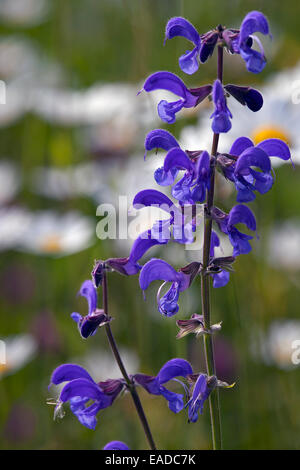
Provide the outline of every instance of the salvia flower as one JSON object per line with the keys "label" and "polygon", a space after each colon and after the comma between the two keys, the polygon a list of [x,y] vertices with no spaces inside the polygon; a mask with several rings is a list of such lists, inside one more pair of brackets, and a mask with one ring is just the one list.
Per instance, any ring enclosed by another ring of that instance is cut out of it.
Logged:
{"label": "salvia flower", "polygon": [[54,370],[51,378],[50,385],[53,384],[57,385],[66,382],[61,391],[59,397],[57,407],[61,407],[62,403],[69,402],[71,411],[84,426],[90,429],[95,429],[97,421],[96,415],[101,410],[110,406],[126,385],[122,379],[110,381],[106,387],[106,392],[103,389],[106,383],[97,384],[85,369],[75,364],[63,364]]}
{"label": "salvia flower", "polygon": [[[178,148],[180,147],[177,141],[173,135],[167,131],[163,129],[156,129],[149,132],[146,137],[145,142],[145,152],[144,159],[146,158],[147,152],[156,149],[156,151],[160,148],[167,151],[173,148]],[[162,186],[167,186],[173,183],[178,173],[177,169],[167,172],[165,172],[163,167],[156,169],[154,176],[157,183]]]}
{"label": "salvia flower", "polygon": [[216,385],[217,381],[215,377],[210,378],[205,374],[199,374],[199,375],[196,381],[191,387],[192,395],[186,406],[188,407],[188,416],[190,422],[196,422],[198,419],[199,413],[202,414],[203,412],[204,402],[208,399],[210,394]]}
{"label": "salvia flower", "polygon": [[166,155],[163,168],[165,172],[185,170],[184,176],[172,187],[172,195],[182,204],[194,204],[197,202],[203,202],[205,199],[207,189],[209,188],[211,171],[210,166],[210,157],[207,151],[201,151],[197,152],[198,155],[192,160],[188,157],[187,153],[179,148],[172,148]]}
{"label": "salvia flower", "polygon": [[[139,282],[141,288],[144,292],[154,280],[163,280],[164,282],[157,292],[157,299],[158,309],[161,314],[168,317],[175,315],[179,309],[178,301],[180,292],[185,291],[190,285],[192,276],[181,271],[177,271],[164,260],[153,258],[144,265],[140,273]],[[161,296],[161,291],[164,285],[169,282],[171,282],[171,286],[167,292],[167,293]]]}
{"label": "salvia flower", "polygon": [[78,324],[78,328],[80,333],[83,338],[86,338],[95,334],[98,327],[102,326],[110,321],[111,321],[111,317],[105,314],[103,310],[97,308],[97,293],[92,281],[86,280],[82,285],[80,289],[79,294],[87,299],[88,303],[88,313],[86,316],[82,317],[79,313],[75,312],[71,313],[71,318]]}
{"label": "salvia flower", "polygon": [[124,442],[120,441],[112,441],[108,443],[107,443],[103,449],[104,450],[130,450],[129,448]]}
{"label": "salvia flower", "polygon": [[[194,44],[192,51],[189,50],[179,58],[179,65],[182,71],[188,74],[193,74],[199,69],[199,63],[204,63],[213,53],[216,45],[225,46],[229,52],[233,53],[240,54],[246,64],[248,71],[255,73],[261,72],[265,66],[266,60],[262,44],[256,35],[252,34],[258,32],[268,36],[269,32],[269,26],[266,18],[261,12],[253,11],[246,15],[241,25],[240,29],[225,28],[220,24],[214,29],[204,34],[200,35],[192,24],[184,18],[180,17],[171,18],[166,25],[165,40],[180,36],[184,37]],[[258,43],[259,51],[252,48],[254,42]]]}
{"label": "salvia flower", "polygon": [[210,94],[212,89],[211,85],[206,85],[196,89],[188,89],[180,78],[171,72],[161,71],[153,74],[148,77],[145,82],[143,88],[147,93],[156,90],[161,89],[169,91],[180,97],[179,101],[169,102],[165,100],[161,100],[158,105],[158,114],[163,121],[170,124],[175,122],[176,118],[176,113],[180,111],[183,108],[191,108],[196,106]]}
{"label": "salvia flower", "polygon": [[240,223],[245,225],[249,230],[256,231],[256,220],[252,211],[245,205],[240,204],[233,207],[228,214],[225,213],[217,208],[213,208],[212,215],[213,218],[217,223],[222,232],[228,235],[230,243],[233,247],[233,257],[237,256],[241,254],[247,254],[252,250],[249,240],[254,238],[241,232],[234,226]]}
{"label": "salvia flower", "polygon": [[160,239],[152,237],[152,232],[148,230],[139,235],[132,245],[129,257],[123,258],[110,258],[104,261],[100,260],[95,262],[95,265],[91,274],[95,288],[102,284],[104,270],[114,270],[121,274],[128,276],[137,274],[142,267],[138,262],[151,247],[160,244],[168,243],[168,239]]}
{"label": "salvia flower", "polygon": [[156,376],[150,376],[143,374],[138,374],[134,375],[134,381],[145,389],[148,393],[163,396],[168,401],[169,409],[175,413],[180,412],[184,407],[183,395],[168,390],[164,385],[168,382],[174,380],[178,382],[177,377],[186,377],[193,373],[192,367],[188,361],[179,358],[175,358],[165,363]]}
{"label": "salvia flower", "polygon": [[172,195],[182,204],[193,204],[196,202],[203,202],[205,198],[205,193],[209,186],[210,178],[210,156],[206,151],[186,152],[182,150],[174,137],[167,131],[161,129],[157,129],[150,132],[147,136],[145,142],[145,146],[146,152],[155,148],[162,148],[168,151],[164,161],[163,167],[159,168],[155,171],[154,177],[157,183],[162,186],[173,185],[177,176],[179,171],[184,170],[186,174],[172,187]]}
{"label": "salvia flower", "polygon": [[[260,40],[252,33],[258,32],[268,36],[269,32],[269,26],[266,17],[261,12],[253,11],[246,15],[241,25],[238,37],[233,46],[234,51],[240,53],[246,64],[247,70],[253,73],[260,73],[264,68],[266,64],[266,60],[263,47]],[[258,51],[252,48],[253,42],[258,44],[260,51]]]}
{"label": "salvia flower", "polygon": [[186,53],[179,58],[179,65],[182,71],[188,74],[193,74],[199,69],[199,63],[204,63],[213,53],[215,47],[221,35],[223,29],[220,25],[214,30],[208,32],[200,36],[194,26],[187,20],[181,17],[174,17],[169,20],[166,26],[165,41],[173,38],[177,36],[183,36],[195,45],[192,51],[186,51]]}
{"label": "salvia flower", "polygon": [[193,25],[189,21],[184,18],[180,17],[174,17],[169,20],[166,26],[165,37],[165,43],[167,39],[171,39],[177,36],[183,36],[195,45],[192,51],[186,51],[186,53],[179,58],[179,65],[182,71],[188,74],[194,74],[198,69],[198,64],[201,47],[201,39],[199,34]]}
{"label": "salvia flower", "polygon": [[[232,159],[227,172],[225,175],[234,182],[237,190],[237,202],[249,202],[256,198],[255,191],[264,194],[270,190],[274,182],[272,174],[272,170],[270,157],[277,157],[286,161],[291,159],[290,151],[286,143],[279,139],[267,139],[254,146],[253,142],[248,137],[239,137],[233,144],[230,150],[229,155]],[[260,171],[253,169],[258,168]]]}

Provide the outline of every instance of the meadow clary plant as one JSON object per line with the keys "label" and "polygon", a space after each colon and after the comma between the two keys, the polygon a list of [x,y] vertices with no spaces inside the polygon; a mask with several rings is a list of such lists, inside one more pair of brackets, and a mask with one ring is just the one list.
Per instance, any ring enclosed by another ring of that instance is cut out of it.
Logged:
{"label": "meadow clary plant", "polygon": [[[169,218],[156,221],[150,229],[140,234],[134,243],[128,257],[96,261],[92,273],[92,280],[87,280],[82,284],[79,294],[88,300],[88,315],[72,313],[71,317],[77,324],[82,339],[95,335],[100,327],[104,329],[121,374],[120,378],[96,382],[85,369],[75,364],[63,364],[52,373],[51,384],[64,384],[56,403],[55,416],[64,415],[62,407],[67,402],[80,423],[91,429],[95,428],[99,412],[113,405],[114,401],[125,392],[130,393],[150,448],[157,449],[137,389],[142,387],[150,394],[164,397],[172,413],[187,412],[188,422],[196,423],[207,400],[209,403],[213,449],[222,449],[219,388],[231,388],[228,384],[219,380],[216,375],[214,357],[213,334],[221,330],[221,322],[211,325],[211,288],[221,288],[229,282],[235,257],[251,252],[252,236],[236,227],[242,225],[252,233],[256,233],[256,219],[250,208],[245,204],[255,199],[257,193],[264,194],[270,190],[274,182],[270,156],[286,160],[291,158],[289,148],[283,140],[267,139],[256,145],[246,136],[241,136],[233,142],[228,153],[218,153],[219,134],[229,132],[234,121],[227,103],[229,95],[249,109],[249,113],[258,111],[263,105],[263,96],[251,87],[223,83],[223,66],[224,52],[240,55],[250,73],[260,73],[265,66],[266,60],[261,42],[255,33],[270,35],[268,21],[262,13],[253,10],[243,19],[240,29],[225,28],[221,25],[201,35],[187,19],[176,17],[168,20],[165,33],[165,41],[180,36],[193,43],[193,48],[179,58],[180,70],[190,75],[197,72],[216,50],[217,56],[217,76],[214,83],[188,89],[180,77],[168,71],[155,72],[146,79],[142,90],[148,93],[160,89],[177,94],[178,100],[171,102],[160,100],[157,111],[161,119],[168,124],[173,124],[182,108],[193,108],[208,97],[215,108],[211,114],[212,144],[211,149],[203,149],[199,135],[199,151],[182,149],[173,135],[165,129],[156,129],[149,132],[145,140],[145,158],[154,149],[163,149],[166,153],[163,166],[156,169],[154,177],[159,186],[170,187],[173,200],[159,190],[145,189],[136,194],[132,205],[138,209],[151,206],[159,207],[169,214]],[[154,377],[140,373],[129,375],[122,360],[111,327],[111,319],[108,307],[108,275],[112,271],[126,276],[139,274],[139,286],[144,293],[150,284],[158,280],[163,281],[157,293],[157,308],[160,314],[170,318],[178,313],[180,293],[188,290],[197,277],[201,282],[201,313],[193,314],[187,319],[177,320],[179,339],[189,334],[203,337],[207,371],[194,371],[191,364],[183,358],[170,359]],[[177,270],[162,259],[152,258],[142,266],[139,261],[155,244],[166,248],[170,242],[182,245],[194,243],[196,228],[203,223],[204,238],[201,262],[197,257],[193,262]],[[236,203],[228,213],[217,207],[214,201],[216,171],[236,188]],[[215,249],[220,246],[220,238],[216,230],[227,236],[232,246],[232,256],[215,257]],[[105,446],[105,450],[129,449],[127,444],[113,440]],[[97,288],[102,288],[102,307],[98,307]],[[171,380],[179,387],[179,393],[171,390],[167,385]],[[199,205],[203,208],[204,223],[196,216]],[[170,288],[165,292],[164,288],[167,283]]]}

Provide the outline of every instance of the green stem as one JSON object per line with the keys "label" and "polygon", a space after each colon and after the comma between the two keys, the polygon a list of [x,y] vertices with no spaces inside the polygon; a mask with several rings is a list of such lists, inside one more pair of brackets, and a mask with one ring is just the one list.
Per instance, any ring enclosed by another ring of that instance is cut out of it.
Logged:
{"label": "green stem", "polygon": [[[210,276],[207,275],[206,270],[209,264],[212,227],[211,210],[213,206],[214,200],[215,174],[215,168],[213,165],[211,176],[209,189],[207,193],[207,200],[205,216],[204,241],[203,250],[203,270],[201,280],[202,313],[204,317],[204,325],[207,330],[211,327],[210,315],[211,310],[210,305],[210,285],[211,281]],[[213,449],[218,450],[222,449],[221,421],[220,416],[220,408],[218,387],[216,387],[211,394],[209,398],[209,403]],[[206,334],[204,337],[204,347],[206,362],[207,374],[210,376],[215,375],[215,367],[213,341],[212,335]],[[223,48],[218,45],[218,78],[221,82],[223,78]],[[217,154],[218,145],[219,139],[219,134],[214,133],[211,153],[214,158]]]}

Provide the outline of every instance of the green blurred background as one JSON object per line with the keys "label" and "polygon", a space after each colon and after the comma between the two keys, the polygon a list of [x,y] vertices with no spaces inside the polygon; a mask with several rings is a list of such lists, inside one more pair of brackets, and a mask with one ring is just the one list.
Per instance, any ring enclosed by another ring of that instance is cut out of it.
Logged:
{"label": "green blurred background", "polygon": [[[122,396],[112,407],[100,413],[96,431],[84,429],[68,409],[63,421],[53,422],[53,406],[46,404],[47,398],[55,396],[55,390],[47,391],[51,371],[63,362],[93,363],[100,376],[103,357],[110,368],[108,347],[103,330],[87,341],[82,340],[69,316],[72,311],[86,312],[86,303],[75,295],[82,282],[89,277],[94,260],[127,255],[129,245],[98,240],[95,235],[97,202],[110,202],[110,194],[118,194],[118,179],[126,178],[123,168],[129,158],[143,159],[143,133],[162,125],[158,122],[148,122],[143,131],[135,132],[133,140],[127,139],[126,124],[121,139],[113,129],[111,140],[102,145],[103,130],[94,123],[46,119],[26,102],[23,112],[14,119],[0,120],[0,157],[14,164],[21,178],[20,189],[1,207],[7,211],[20,207],[30,212],[55,210],[60,215],[73,210],[91,219],[93,230],[92,243],[75,253],[57,256],[49,240],[44,252],[35,253],[29,249],[17,249],[1,240],[0,283],[1,301],[0,339],[26,334],[35,343],[33,356],[23,366],[3,365],[0,380],[0,431],[1,449],[100,449],[110,440],[124,440],[133,450],[146,448],[145,440],[129,395]],[[12,39],[31,46],[38,58],[38,75],[20,83],[21,94],[25,97],[39,86],[39,77],[43,77],[45,88],[84,91],[96,83],[132,84],[138,92],[145,77],[157,70],[169,70],[179,74],[191,86],[208,82],[216,76],[215,56],[193,76],[184,77],[178,67],[178,58],[187,45],[183,39],[173,40],[163,47],[164,26],[170,17],[184,15],[203,33],[220,23],[237,28],[248,10],[259,9],[268,16],[274,41],[265,40],[269,62],[260,76],[248,74],[240,58],[226,56],[225,81],[254,84],[260,89],[271,76],[296,65],[300,57],[299,2],[294,0],[284,2],[261,0],[196,1],[190,0],[53,0],[45,3],[41,12],[40,2],[26,1],[27,11],[17,0],[14,14],[0,7],[2,56],[0,79],[12,83],[18,80],[18,59],[14,78],[9,67],[10,52],[5,55],[5,45]],[[213,321],[223,320],[223,329],[216,339],[216,353],[220,378],[237,384],[232,390],[221,391],[223,437],[225,449],[295,449],[300,447],[300,411],[299,407],[300,367],[291,365],[291,336],[300,339],[299,314],[299,231],[293,235],[294,243],[285,245],[292,263],[271,262],[268,244],[270,233],[291,220],[299,227],[299,166],[296,162],[295,168],[285,165],[276,169],[276,184],[267,195],[257,197],[251,206],[257,217],[260,240],[253,243],[253,253],[239,258],[228,286],[213,291]],[[155,299],[156,286],[150,289],[145,304],[136,277],[124,278],[116,274],[109,277],[110,312],[114,319],[112,327],[118,342],[133,363],[139,362],[138,371],[155,375],[165,361],[177,356],[187,358],[199,371],[203,364],[202,342],[189,336],[177,342],[175,319],[187,317],[200,309],[200,286],[198,281],[181,296],[180,311],[174,319],[163,318],[156,310]],[[209,449],[211,445],[208,406],[196,424],[188,424],[186,412],[174,416],[162,398],[150,396],[141,391],[140,395],[158,447],[162,449]],[[96,200],[85,194],[54,198],[33,191],[32,176],[38,167],[63,169],[88,162],[94,162],[108,174],[111,168],[115,175],[111,187]],[[48,83],[46,64],[52,62],[63,72],[63,78],[58,78],[59,84]],[[192,115],[167,128],[177,137],[186,124],[195,125],[198,116]],[[222,207],[231,208],[235,196],[229,193],[226,201],[218,201]],[[299,133],[300,109],[293,122],[295,134]],[[174,249],[168,257],[175,267],[178,262]],[[33,239],[37,234],[34,222],[30,222]],[[275,258],[279,240],[272,244]],[[143,179],[140,169],[134,178]],[[155,256],[165,255],[156,250]],[[256,117],[249,114],[249,122]]]}

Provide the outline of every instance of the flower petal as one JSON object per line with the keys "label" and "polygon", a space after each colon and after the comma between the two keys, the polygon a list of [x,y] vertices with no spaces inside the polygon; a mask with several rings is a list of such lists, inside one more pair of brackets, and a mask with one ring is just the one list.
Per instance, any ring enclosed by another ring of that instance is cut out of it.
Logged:
{"label": "flower petal", "polygon": [[250,87],[243,87],[229,84],[224,87],[233,97],[243,105],[245,105],[254,112],[260,110],[263,105],[263,98],[260,92]]}
{"label": "flower petal", "polygon": [[160,384],[163,384],[171,380],[176,377],[185,377],[190,374],[194,374],[190,363],[184,359],[178,358],[174,358],[164,364],[157,375],[157,378]]}
{"label": "flower petal", "polygon": [[176,413],[180,412],[184,407],[183,396],[184,395],[173,392],[170,391],[164,387],[161,387],[161,394],[168,402],[169,409],[175,413]]}
{"label": "flower petal", "polygon": [[212,230],[211,235],[210,255],[211,258],[215,257],[214,256],[214,250],[215,248],[220,246],[220,240],[216,232]]}
{"label": "flower petal", "polygon": [[104,450],[130,450],[129,448],[124,442],[120,441],[112,441],[108,443],[107,443],[103,449]]}
{"label": "flower petal", "polygon": [[234,206],[229,213],[228,220],[228,227],[236,225],[234,224],[242,223],[246,225],[249,230],[251,230],[255,231],[256,229],[256,221],[255,217],[253,213],[247,206],[240,204],[235,206]]}
{"label": "flower petal", "polygon": [[149,76],[146,80],[143,87],[146,92],[150,92],[159,89],[163,89],[171,92],[178,96],[179,96],[185,100],[189,92],[183,81],[176,75],[170,72],[163,71],[161,72],[157,72]]}
{"label": "flower petal", "polygon": [[229,152],[229,154],[236,156],[240,156],[244,150],[245,150],[249,147],[253,147],[254,146],[253,141],[246,137],[238,137],[234,142]]}
{"label": "flower petal", "polygon": [[154,173],[154,178],[157,183],[158,184],[162,186],[168,186],[173,184],[177,176],[178,172],[179,171],[175,168],[170,171],[166,172],[163,167],[159,167],[161,168],[156,169]]}
{"label": "flower petal", "polygon": [[200,56],[200,62],[203,63],[212,55],[218,39],[218,33],[213,32],[209,32],[211,33],[206,34],[202,41],[202,45],[201,43],[199,58]]}
{"label": "flower petal", "polygon": [[174,168],[180,169],[184,169],[188,170],[192,172],[194,171],[194,166],[192,162],[188,157],[184,151],[179,148],[172,148],[167,154],[164,161],[164,170],[167,172]]}
{"label": "flower petal", "polygon": [[74,364],[63,364],[55,369],[51,377],[51,381],[50,384],[54,384],[57,385],[63,382],[72,380],[80,378],[83,378],[88,380],[92,382],[94,382],[93,380],[87,371],[82,367],[78,365]]}
{"label": "flower petal", "polygon": [[171,39],[177,36],[181,36],[185,38],[194,43],[195,46],[200,46],[201,40],[199,34],[193,25],[189,21],[184,18],[180,17],[172,17],[168,22],[166,26],[165,37],[165,42],[167,39]]}
{"label": "flower petal", "polygon": [[290,159],[291,157],[290,151],[288,145],[283,141],[279,139],[271,138],[273,139],[267,139],[261,142],[257,145],[257,147],[263,150],[269,157],[273,156],[286,160]]}
{"label": "flower petal", "polygon": [[146,290],[152,281],[157,280],[162,280],[166,282],[180,282],[181,278],[180,274],[170,265],[166,261],[159,259],[153,258],[144,265],[140,273],[139,282],[142,290]]}
{"label": "flower petal", "polygon": [[227,271],[223,270],[219,273],[213,274],[213,287],[215,288],[219,288],[224,286],[228,283],[230,278],[230,273]]}
{"label": "flower petal", "polygon": [[271,163],[269,158],[265,151],[260,148],[254,147],[250,147],[245,149],[238,159],[236,163],[234,174],[237,175],[246,175],[250,173],[249,170],[252,166],[260,168],[265,174],[271,171]]}
{"label": "flower petal", "polygon": [[80,289],[79,294],[87,299],[89,307],[89,314],[93,312],[97,307],[97,293],[92,281],[88,280],[87,279],[82,285]]}
{"label": "flower petal", "polygon": [[78,324],[79,329],[81,336],[85,339],[95,334],[98,327],[102,326],[107,323],[112,319],[103,312],[105,311],[98,309],[100,310],[96,310],[91,314],[87,315],[81,319],[81,320]]}
{"label": "flower petal", "polygon": [[79,378],[70,381],[69,383],[64,386],[61,392],[60,397],[61,401],[65,402],[69,400],[74,397],[88,397],[89,399],[93,399],[99,401],[105,401],[107,397],[105,396],[96,383],[91,381],[84,378]]}
{"label": "flower petal", "polygon": [[174,102],[168,102],[165,100],[161,100],[158,104],[157,108],[158,114],[163,121],[169,124],[175,123],[176,119],[176,113],[180,111],[184,106],[184,102],[183,100],[179,100]]}
{"label": "flower petal", "polygon": [[230,119],[232,116],[227,106],[226,99],[224,92],[223,86],[219,79],[214,81],[212,96],[213,102],[215,106],[215,110],[211,117],[213,119],[212,126],[212,130],[216,133],[224,133],[228,132],[231,128],[231,123]]}
{"label": "flower petal", "polygon": [[158,205],[163,207],[160,207],[164,210],[166,210],[163,206],[171,208],[171,207],[175,205],[173,203],[166,195],[159,191],[150,189],[151,190],[143,190],[136,194],[133,201],[133,207],[136,208],[141,208],[137,206],[142,206],[146,207],[154,205]]}
{"label": "flower petal", "polygon": [[199,50],[196,46],[192,51],[189,50],[179,58],[179,65],[182,71],[186,73],[187,74],[191,75],[193,74],[198,70],[199,66],[198,62]]}
{"label": "flower petal", "polygon": [[168,240],[164,241],[160,241],[156,239],[151,238],[151,231],[149,230],[147,231],[142,233],[134,242],[130,252],[129,261],[134,264],[140,259],[141,259],[146,252],[153,246],[157,245],[158,244],[164,244],[168,242]]}
{"label": "flower petal", "polygon": [[179,147],[179,145],[177,141],[173,135],[167,131],[163,129],[157,129],[150,131],[147,135],[145,141],[145,151],[146,149],[145,158],[146,156],[147,151],[149,151],[155,149],[161,148],[165,150],[169,150],[174,147]]}
{"label": "flower petal", "polygon": [[269,34],[269,25],[267,20],[265,16],[261,12],[255,11],[250,11],[245,17],[242,22],[240,29],[239,44],[241,44],[248,39],[250,35],[256,32],[259,32],[265,35]]}

